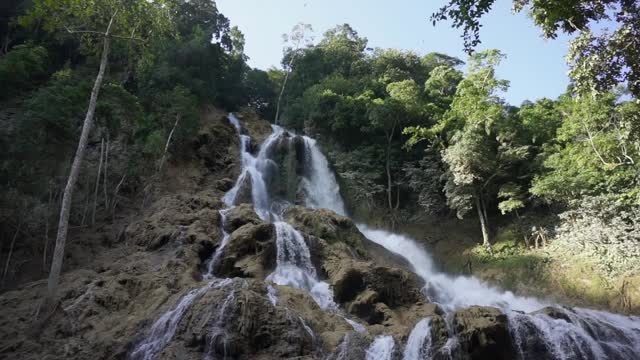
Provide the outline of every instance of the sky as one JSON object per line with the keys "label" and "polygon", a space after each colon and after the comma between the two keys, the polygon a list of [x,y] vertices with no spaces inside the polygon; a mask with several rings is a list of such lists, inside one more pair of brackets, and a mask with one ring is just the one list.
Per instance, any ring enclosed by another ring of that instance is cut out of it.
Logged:
{"label": "sky", "polygon": [[[320,39],[325,31],[339,24],[348,23],[362,36],[369,40],[369,47],[395,48],[415,51],[421,54],[440,52],[466,59],[463,49],[462,31],[451,27],[449,22],[440,22],[434,27],[429,18],[432,13],[447,2],[446,0],[396,0],[392,1],[376,0],[216,0],[219,10],[246,35],[245,51],[251,66],[263,69],[273,66],[280,67],[283,44],[282,35],[291,31],[292,27],[299,22],[312,24],[316,41]],[[492,11],[482,19],[481,40],[478,50],[496,48],[508,55],[497,69],[498,78],[510,80],[510,89],[503,95],[510,104],[519,105],[525,100],[535,100],[545,97],[554,98],[564,92],[568,84],[567,67],[564,59],[568,49],[569,36],[561,35],[555,40],[543,39],[540,30],[525,13],[511,14],[511,0],[498,0]]]}

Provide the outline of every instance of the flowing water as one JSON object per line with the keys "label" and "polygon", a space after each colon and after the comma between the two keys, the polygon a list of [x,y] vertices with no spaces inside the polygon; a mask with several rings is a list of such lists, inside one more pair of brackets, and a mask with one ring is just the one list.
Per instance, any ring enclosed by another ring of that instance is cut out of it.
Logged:
{"label": "flowing water", "polygon": [[[360,231],[370,240],[407,259],[416,274],[425,281],[424,293],[433,302],[438,303],[447,314],[447,324],[451,322],[451,311],[473,305],[498,307],[507,314],[514,344],[523,359],[640,359],[640,318],[630,317],[586,309],[559,309],[569,321],[554,318],[536,311],[552,304],[543,300],[520,296],[492,287],[473,277],[448,275],[437,271],[429,254],[414,240],[406,236],[358,224]],[[229,236],[224,229],[227,211],[242,201],[242,194],[250,186],[250,197],[258,216],[265,221],[273,221],[276,231],[277,259],[276,269],[266,279],[276,284],[305,289],[323,309],[339,313],[330,286],[319,279],[312,263],[310,251],[302,234],[283,220],[283,211],[290,205],[286,200],[276,199],[269,192],[269,182],[279,170],[278,165],[273,159],[278,144],[293,141],[294,137],[278,126],[272,126],[272,133],[261,145],[257,155],[252,155],[250,138],[244,134],[237,118],[230,113],[229,119],[238,131],[240,140],[241,173],[232,189],[222,199],[228,207],[220,211],[223,240],[212,256],[205,277],[213,280],[202,288],[193,290],[183,297],[175,307],[163,315],[152,326],[149,337],[133,351],[132,359],[154,359],[171,339],[179,321],[190,304],[210,288],[224,284],[224,280],[216,279],[214,272],[216,263],[223,255]],[[347,215],[336,178],[315,140],[304,136],[305,173],[300,184],[306,206],[312,208],[326,208],[342,215]],[[432,349],[431,320],[427,317],[416,324],[404,348],[404,359],[429,359],[436,349]],[[366,359],[391,359],[396,345],[391,336],[378,336],[367,350]],[[445,346],[438,350],[439,354],[454,354],[458,344],[453,329],[449,326],[450,337]],[[346,357],[349,340],[348,334],[337,350],[337,358]],[[276,289],[268,283],[267,294],[274,306],[278,301]],[[367,331],[361,324],[345,318],[358,331]],[[223,329],[213,329],[212,334],[219,337],[224,335]],[[315,337],[311,328],[300,318],[306,330]]]}
{"label": "flowing water", "polygon": [[405,360],[418,360],[431,358],[431,322],[429,317],[418,322],[410,334],[404,351],[403,358]]}
{"label": "flowing water", "polygon": [[392,360],[395,348],[395,342],[392,336],[377,336],[369,347],[366,352],[366,356],[365,360]]}

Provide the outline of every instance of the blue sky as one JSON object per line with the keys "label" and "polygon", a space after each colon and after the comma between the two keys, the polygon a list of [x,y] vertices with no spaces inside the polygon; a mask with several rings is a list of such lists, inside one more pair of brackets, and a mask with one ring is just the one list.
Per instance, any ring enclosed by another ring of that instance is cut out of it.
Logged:
{"label": "blue sky", "polygon": [[[231,20],[232,25],[237,25],[245,35],[246,41],[245,52],[250,58],[249,62],[251,66],[265,69],[271,66],[279,66],[283,48],[282,34],[289,32],[294,25],[300,22],[308,23],[313,26],[316,40],[320,39],[324,31],[338,24],[348,23],[364,37],[368,38],[370,47],[396,48],[416,51],[421,54],[432,52],[441,52],[465,59],[461,31],[451,28],[449,23],[439,23],[434,27],[429,20],[431,14],[447,0],[396,0],[392,1],[374,0],[216,0],[220,11]],[[567,68],[564,58],[567,52],[569,37],[562,35],[554,40],[545,40],[526,13],[511,14],[511,0],[498,0],[492,12],[482,20],[481,38],[483,43],[477,49],[498,48],[508,55],[498,69],[498,77],[511,81],[511,86],[505,97],[510,104],[518,105],[525,99],[533,100],[545,97],[555,98],[565,90],[568,83]]]}

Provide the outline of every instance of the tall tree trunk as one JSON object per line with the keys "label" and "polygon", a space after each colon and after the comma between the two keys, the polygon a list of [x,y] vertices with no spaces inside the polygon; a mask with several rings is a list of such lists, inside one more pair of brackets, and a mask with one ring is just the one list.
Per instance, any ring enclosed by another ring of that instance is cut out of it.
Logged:
{"label": "tall tree trunk", "polygon": [[104,164],[103,179],[104,196],[105,206],[105,211],[108,211],[109,207],[108,192],[107,188],[108,176],[108,159],[109,155],[110,139],[108,129],[107,132],[105,150]]}
{"label": "tall tree trunk", "polygon": [[288,71],[285,76],[281,90],[279,94],[277,103],[275,119],[275,124],[278,125],[280,112],[281,102],[285,89],[288,79],[290,72]]}
{"label": "tall tree trunk", "polygon": [[104,152],[104,138],[101,139],[100,156],[99,165],[96,180],[94,192],[93,206],[92,213],[92,219],[91,226],[95,225],[95,217],[97,205],[97,201],[100,181],[100,178],[102,167]]}
{"label": "tall tree trunk", "polygon": [[176,114],[176,120],[168,136],[165,146],[163,154],[160,161],[158,169],[158,173],[160,173],[164,164],[167,155],[170,142],[179,122],[180,118],[181,118],[180,114]]}
{"label": "tall tree trunk", "polygon": [[475,198],[477,213],[478,211],[478,216],[480,221],[481,229],[483,237],[483,246],[490,247],[488,227],[487,220],[485,217],[485,212],[480,198],[481,196],[479,193]]}
{"label": "tall tree trunk", "polygon": [[95,110],[97,101],[104,77],[108,61],[110,48],[110,33],[114,18],[112,17],[103,40],[103,47],[99,71],[94,84],[77,149],[65,188],[61,208],[55,247],[52,262],[51,268],[48,280],[47,293],[45,300],[45,309],[50,306],[54,307],[64,255],[65,245],[68,232],[68,226],[73,194],[78,177],[91,130],[93,126]]}
{"label": "tall tree trunk", "polygon": [[288,65],[288,69],[290,69],[286,72],[285,76],[278,99],[277,103],[275,119],[274,121],[277,126],[279,123],[279,119],[281,104],[281,102],[285,89],[295,58],[295,54],[293,54],[291,59]]}
{"label": "tall tree trunk", "polygon": [[12,240],[7,258],[2,276],[2,283],[3,287],[9,267],[13,251],[17,237],[20,231],[21,225],[22,227],[22,223],[21,221],[18,225],[15,233]]}
{"label": "tall tree trunk", "polygon": [[395,228],[396,218],[395,209],[393,205],[392,186],[392,177],[391,173],[390,164],[391,154],[390,156],[391,146],[397,122],[394,121],[393,125],[390,131],[386,133],[387,142],[386,146],[385,155],[385,167],[387,178],[387,197],[390,214],[392,218],[392,227]]}

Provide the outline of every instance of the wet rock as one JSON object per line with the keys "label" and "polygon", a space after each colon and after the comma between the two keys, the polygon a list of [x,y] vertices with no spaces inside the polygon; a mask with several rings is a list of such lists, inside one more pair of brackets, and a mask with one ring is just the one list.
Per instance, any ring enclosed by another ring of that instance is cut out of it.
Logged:
{"label": "wet rock", "polygon": [[235,197],[233,200],[233,205],[248,204],[252,204],[253,200],[252,195],[252,179],[250,173],[246,172],[243,176],[240,183]]}
{"label": "wet rock", "polygon": [[193,195],[173,195],[163,197],[153,203],[145,216],[127,226],[122,236],[125,242],[132,243],[152,251],[157,250],[170,243],[177,245],[185,243],[211,248],[220,240],[220,234],[215,225],[219,222],[217,209],[223,206],[221,201],[214,198],[215,194],[208,192],[201,192]]}
{"label": "wet rock", "polygon": [[415,303],[422,297],[412,275],[404,270],[378,266],[371,262],[351,261],[346,264],[340,264],[335,269],[328,269],[330,279],[334,289],[334,295],[337,301],[344,303],[351,301],[362,292],[366,289],[370,292],[374,292],[376,296],[370,295],[368,298],[376,297],[377,302],[383,302],[392,308],[405,304]]}
{"label": "wet rock", "polygon": [[230,190],[234,185],[234,181],[232,179],[228,178],[222,178],[224,179],[217,180],[214,184],[215,187],[222,192],[226,192]]}
{"label": "wet rock", "polygon": [[222,173],[231,178],[235,178],[238,174],[239,170],[239,141],[235,127],[226,119],[226,116],[214,115],[207,119],[204,126],[200,131],[192,143],[192,147],[195,151],[197,158],[201,160],[203,166],[213,173],[219,174]]}
{"label": "wet rock", "polygon": [[331,352],[339,345],[344,335],[354,330],[343,318],[331,312],[323,311],[311,296],[305,290],[275,285],[278,300],[277,302],[278,306],[283,306],[299,316],[310,328],[314,333],[319,346],[323,348],[325,352]]}
{"label": "wet rock", "polygon": [[229,233],[233,233],[237,229],[246,224],[253,224],[255,225],[261,223],[262,221],[255,212],[253,206],[249,204],[242,204],[238,206],[233,208],[226,212],[225,217],[226,215],[225,230]]}
{"label": "wet rock", "polygon": [[464,353],[468,354],[470,359],[512,359],[517,357],[510,336],[507,316],[497,308],[487,307],[473,306],[468,308],[458,310],[453,313],[453,324],[454,330],[460,342],[460,346]]}
{"label": "wet rock", "polygon": [[571,319],[565,310],[555,307],[549,306],[534,312],[533,314],[543,314],[550,317],[554,319],[560,319],[565,321],[569,323],[573,323]]}
{"label": "wet rock", "polygon": [[302,177],[304,175],[305,155],[305,146],[303,138],[285,131],[272,143],[266,153],[269,159],[278,165],[269,171],[266,181],[270,193],[275,200],[284,200],[290,203],[296,203]]}
{"label": "wet rock", "polygon": [[350,332],[344,336],[341,343],[329,358],[332,360],[360,360],[365,358],[367,349],[370,342],[365,335],[355,332]]}
{"label": "wet rock", "polygon": [[162,353],[161,358],[201,359],[207,355],[216,358],[252,359],[267,358],[292,358],[311,355],[315,351],[313,334],[308,332],[296,313],[283,306],[274,305],[268,300],[263,282],[235,279],[221,286],[215,286],[208,290],[191,305],[178,325],[174,338]]}
{"label": "wet rock", "polygon": [[298,229],[306,233],[322,239],[331,244],[338,242],[344,243],[349,246],[356,257],[366,258],[366,251],[363,244],[367,240],[357,228],[352,220],[346,217],[339,215],[332,211],[327,209],[311,209],[298,206],[293,206],[286,212],[286,220]]}
{"label": "wet rock", "polygon": [[254,143],[261,144],[269,135],[272,132],[271,125],[268,121],[260,118],[256,113],[250,112],[242,111],[244,112],[236,112],[235,115],[239,119],[241,123],[243,128],[252,139]]}
{"label": "wet rock", "polygon": [[273,224],[265,223],[262,222],[258,224],[247,223],[236,230],[230,235],[229,242],[223,251],[223,255],[218,269],[216,269],[216,275],[232,277],[235,276],[259,278],[261,279],[265,278],[269,271],[275,267],[276,256],[275,239],[275,228]]}

